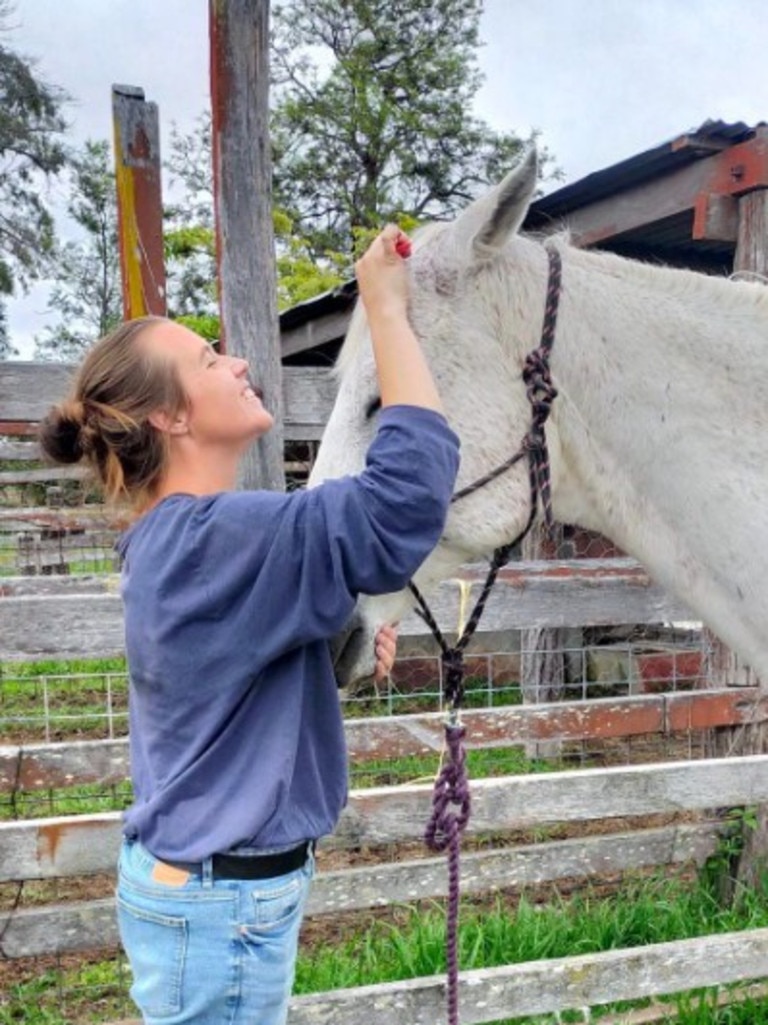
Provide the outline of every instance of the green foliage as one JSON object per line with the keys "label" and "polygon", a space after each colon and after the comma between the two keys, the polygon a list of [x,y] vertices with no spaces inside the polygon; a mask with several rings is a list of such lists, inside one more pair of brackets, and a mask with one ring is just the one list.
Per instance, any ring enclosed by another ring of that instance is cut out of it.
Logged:
{"label": "green foliage", "polygon": [[[536,905],[523,896],[513,912],[508,899],[499,897],[491,908],[464,907],[460,919],[459,956],[461,970],[466,970],[563,957],[760,927],[768,923],[768,912],[760,899],[748,899],[738,911],[719,910],[705,889],[662,878],[629,882],[620,894],[603,899],[587,890],[570,899]],[[444,972],[444,912],[438,907],[431,911],[418,908],[403,911],[394,927],[391,921],[373,921],[367,928],[346,936],[342,944],[320,945],[299,957],[296,992],[305,993],[341,986],[365,985]]]}
{"label": "green foliage", "polygon": [[750,833],[758,827],[758,815],[756,806],[730,808],[724,818],[724,828],[719,838],[716,850],[707,861],[702,872],[702,881],[719,905],[727,907],[743,898],[744,889],[738,878],[739,865]]}
{"label": "green foliage", "polygon": [[109,144],[105,141],[88,140],[82,149],[72,156],[67,212],[81,231],[82,239],[54,247],[49,263],[53,287],[48,305],[49,311],[58,315],[59,321],[36,340],[35,359],[77,361],[89,346],[119,322],[122,313],[115,178],[112,168]]}
{"label": "green foliage", "polygon": [[[17,284],[25,287],[45,271],[47,257],[54,245],[54,222],[45,200],[44,179],[61,171],[66,157],[63,136],[66,126],[61,110],[66,98],[63,92],[43,81],[37,74],[33,62],[14,52],[6,43],[0,43],[0,296],[10,296]],[[14,11],[11,4],[2,0],[0,4],[0,33],[9,35],[7,20]],[[3,318],[0,327],[0,359],[12,355]]]}
{"label": "green foliage", "polygon": [[375,0],[290,0],[274,7],[272,56],[275,98],[272,122],[276,201],[289,212],[315,252],[351,252],[356,229],[375,229],[402,212],[419,221],[452,216],[513,163],[525,143],[513,133],[498,133],[470,113],[482,79],[477,66],[478,32],[482,0],[411,0],[398,6],[395,17],[391,5]]}
{"label": "green foliage", "polygon": [[177,316],[177,321],[194,331],[202,337],[211,342],[218,342],[220,334],[220,317],[209,314],[189,314]]}
{"label": "green foliage", "polygon": [[[406,0],[395,8],[378,0],[288,0],[274,7],[272,48],[273,94],[271,133],[274,174],[274,228],[278,276],[278,305],[281,310],[333,288],[352,277],[354,261],[385,222],[393,219],[407,231],[429,219],[450,217],[512,165],[526,142],[512,132],[496,132],[470,112],[482,79],[477,66],[478,34],[481,0]],[[182,200],[168,208],[169,300],[173,315],[211,313],[214,298],[213,201],[210,116],[203,115],[190,134],[172,133],[168,166],[173,184],[184,191]],[[543,149],[543,164],[551,162]]]}
{"label": "green foliage", "polygon": [[192,132],[183,135],[174,128],[171,133],[170,155],[165,165],[170,175],[170,186],[176,192],[181,192],[181,199],[167,206],[165,213],[165,248],[169,315],[176,318],[217,318],[216,269],[216,252],[211,145],[211,118],[209,113],[200,115]]}

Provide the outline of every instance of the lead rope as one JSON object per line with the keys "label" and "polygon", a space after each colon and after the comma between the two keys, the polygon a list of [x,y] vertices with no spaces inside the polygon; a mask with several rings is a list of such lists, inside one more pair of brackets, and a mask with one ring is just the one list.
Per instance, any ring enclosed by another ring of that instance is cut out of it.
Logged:
{"label": "lead rope", "polygon": [[447,1007],[447,1025],[459,1025],[458,1004],[458,921],[460,897],[460,840],[470,818],[471,803],[464,745],[465,729],[459,718],[464,694],[464,651],[475,632],[500,569],[507,563],[515,546],[521,542],[533,526],[540,496],[547,530],[551,530],[553,523],[549,461],[544,426],[557,393],[551,379],[549,360],[554,340],[561,280],[561,260],[556,250],[548,248],[549,274],[540,346],[527,355],[522,376],[532,411],[531,425],[518,452],[505,463],[452,496],[452,502],[472,493],[504,473],[527,455],[529,467],[530,511],[525,527],[515,540],[495,550],[482,591],[455,645],[448,644],[424,598],[413,581],[409,586],[417,602],[416,611],[426,623],[440,648],[444,693],[450,706],[444,726],[446,756],[434,785],[431,814],[424,835],[426,846],[434,852],[448,851],[448,903],[446,919]]}

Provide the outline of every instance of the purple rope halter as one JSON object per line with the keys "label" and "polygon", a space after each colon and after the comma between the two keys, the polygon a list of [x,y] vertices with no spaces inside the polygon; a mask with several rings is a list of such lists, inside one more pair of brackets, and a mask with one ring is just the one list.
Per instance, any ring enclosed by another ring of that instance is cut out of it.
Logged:
{"label": "purple rope halter", "polygon": [[428,848],[436,852],[448,851],[448,899],[446,931],[447,992],[447,1025],[458,1025],[458,920],[460,896],[460,841],[470,817],[471,805],[464,744],[465,730],[458,719],[464,692],[464,652],[478,625],[499,571],[508,561],[513,549],[528,534],[535,520],[540,496],[547,528],[553,525],[549,461],[544,426],[557,393],[551,379],[549,359],[554,341],[561,282],[561,261],[556,249],[547,249],[549,272],[545,309],[540,346],[527,355],[522,376],[532,411],[532,421],[519,451],[504,464],[454,494],[452,502],[472,493],[493,480],[527,456],[529,465],[530,511],[525,527],[515,540],[495,550],[482,591],[456,644],[449,647],[425,599],[412,581],[409,586],[418,604],[416,611],[425,621],[441,650],[445,695],[450,704],[449,716],[445,724],[446,756],[434,787],[431,812],[424,838]]}

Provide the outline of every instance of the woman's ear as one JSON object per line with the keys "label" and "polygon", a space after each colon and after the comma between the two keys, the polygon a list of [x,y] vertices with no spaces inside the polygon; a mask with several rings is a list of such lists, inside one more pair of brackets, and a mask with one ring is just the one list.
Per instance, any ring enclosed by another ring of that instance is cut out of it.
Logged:
{"label": "woman's ear", "polygon": [[186,412],[183,410],[173,415],[164,410],[158,410],[148,415],[149,423],[158,430],[163,433],[177,436],[188,433],[188,422]]}

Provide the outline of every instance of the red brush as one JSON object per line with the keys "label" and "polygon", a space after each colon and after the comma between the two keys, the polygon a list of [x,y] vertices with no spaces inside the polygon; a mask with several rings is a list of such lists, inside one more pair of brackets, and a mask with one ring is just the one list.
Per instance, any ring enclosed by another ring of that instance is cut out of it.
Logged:
{"label": "red brush", "polygon": [[405,235],[401,234],[396,241],[395,246],[396,251],[401,258],[406,259],[411,256],[412,248],[410,240]]}

